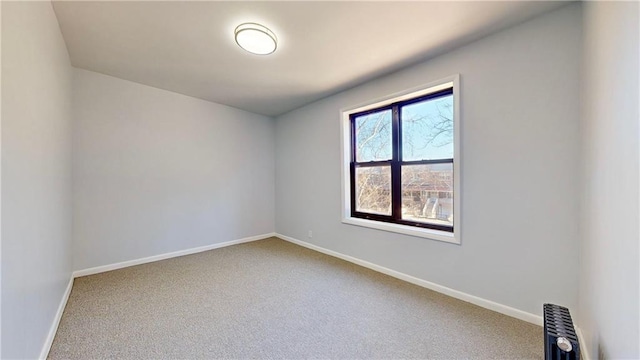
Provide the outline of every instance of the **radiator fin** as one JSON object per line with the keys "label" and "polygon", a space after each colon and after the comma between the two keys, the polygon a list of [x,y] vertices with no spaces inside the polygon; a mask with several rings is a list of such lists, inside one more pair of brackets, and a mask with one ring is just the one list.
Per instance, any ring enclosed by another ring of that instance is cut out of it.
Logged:
{"label": "radiator fin", "polygon": [[552,304],[544,304],[543,308],[544,318],[544,334],[545,360],[580,360],[580,348],[578,339],[569,310],[565,307]]}

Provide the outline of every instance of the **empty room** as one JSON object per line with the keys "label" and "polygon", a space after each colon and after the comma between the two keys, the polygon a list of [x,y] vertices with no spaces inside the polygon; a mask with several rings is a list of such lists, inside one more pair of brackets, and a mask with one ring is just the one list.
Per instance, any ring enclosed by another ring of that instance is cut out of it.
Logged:
{"label": "empty room", "polygon": [[12,359],[640,359],[640,4],[636,2],[594,1],[1,1],[0,184],[0,358]]}

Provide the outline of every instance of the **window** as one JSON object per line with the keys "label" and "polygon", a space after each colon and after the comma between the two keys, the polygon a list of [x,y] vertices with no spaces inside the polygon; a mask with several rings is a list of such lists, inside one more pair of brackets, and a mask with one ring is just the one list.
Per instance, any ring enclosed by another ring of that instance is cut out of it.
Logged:
{"label": "window", "polygon": [[459,77],[455,76],[422,89],[343,112],[344,157],[343,176],[343,198],[345,202],[343,222],[452,242],[459,243],[459,206],[460,202],[459,181],[459,132],[457,86]]}

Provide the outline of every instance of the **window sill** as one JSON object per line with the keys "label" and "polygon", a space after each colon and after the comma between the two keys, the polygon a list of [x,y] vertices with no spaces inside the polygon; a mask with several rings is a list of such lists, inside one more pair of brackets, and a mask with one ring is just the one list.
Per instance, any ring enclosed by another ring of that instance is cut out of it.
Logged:
{"label": "window sill", "polygon": [[410,226],[376,221],[351,217],[343,218],[342,223],[364,227],[413,236],[425,238],[433,240],[456,244],[460,244],[459,238],[453,233],[431,229],[427,229]]}

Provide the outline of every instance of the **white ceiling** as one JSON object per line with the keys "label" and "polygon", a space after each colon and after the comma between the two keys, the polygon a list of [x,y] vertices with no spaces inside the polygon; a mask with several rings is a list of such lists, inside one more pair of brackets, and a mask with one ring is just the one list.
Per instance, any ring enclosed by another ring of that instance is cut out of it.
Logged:
{"label": "white ceiling", "polygon": [[[465,2],[272,2],[200,2],[54,1],[54,8],[74,66],[266,115],[278,115],[339,91],[436,55],[564,5],[563,2],[520,1],[486,2],[477,1]],[[277,52],[268,56],[252,55],[239,48],[234,42],[233,31],[238,24],[251,21],[260,23],[272,29],[279,39]]]}

